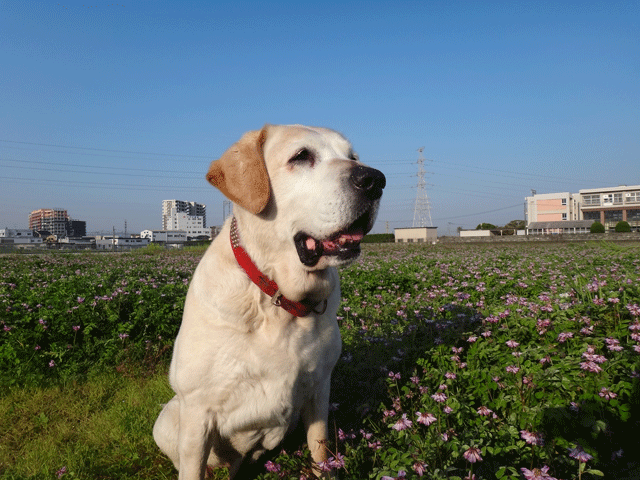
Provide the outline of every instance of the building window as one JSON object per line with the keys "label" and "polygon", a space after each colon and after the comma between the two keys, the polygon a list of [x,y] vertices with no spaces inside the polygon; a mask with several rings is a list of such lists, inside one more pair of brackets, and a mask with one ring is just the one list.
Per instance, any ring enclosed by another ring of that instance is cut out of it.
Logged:
{"label": "building window", "polygon": [[561,204],[564,206],[568,205],[567,204],[567,200],[566,198],[562,198],[561,200]]}
{"label": "building window", "polygon": [[625,194],[626,203],[640,203],[640,192],[631,192]]}
{"label": "building window", "polygon": [[596,206],[600,205],[600,197],[599,193],[594,195],[583,195],[583,205],[586,206]]}
{"label": "building window", "polygon": [[598,211],[586,211],[588,212],[583,212],[583,216],[584,220],[593,220],[600,221],[600,212]]}
{"label": "building window", "polygon": [[623,215],[622,210],[606,210],[605,213],[605,221],[615,222],[622,221]]}
{"label": "building window", "polygon": [[632,222],[640,221],[640,209],[630,209],[628,210],[627,211],[627,221],[634,221]]}
{"label": "building window", "polygon": [[566,213],[562,213],[562,220],[567,220],[567,215]]}
{"label": "building window", "polygon": [[616,204],[621,204],[623,203],[622,198],[622,193],[614,193],[613,196],[613,203]]}

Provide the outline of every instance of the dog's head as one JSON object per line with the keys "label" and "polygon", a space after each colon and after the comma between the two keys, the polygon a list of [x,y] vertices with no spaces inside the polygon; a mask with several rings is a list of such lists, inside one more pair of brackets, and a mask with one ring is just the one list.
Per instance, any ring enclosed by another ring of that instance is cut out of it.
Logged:
{"label": "dog's head", "polygon": [[218,159],[212,162],[206,179],[238,206],[269,224],[270,240],[278,243],[280,248],[294,249],[302,265],[309,269],[343,265],[355,259],[360,254],[360,242],[373,226],[386,179],[382,173],[361,163],[347,140],[337,132],[328,129],[299,126],[277,126],[267,125],[261,130],[247,133]]}

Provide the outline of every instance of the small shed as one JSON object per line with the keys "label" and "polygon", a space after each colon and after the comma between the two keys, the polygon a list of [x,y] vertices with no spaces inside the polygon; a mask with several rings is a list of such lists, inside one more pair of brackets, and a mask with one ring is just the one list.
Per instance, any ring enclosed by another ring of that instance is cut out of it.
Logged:
{"label": "small shed", "polygon": [[412,227],[410,228],[398,228],[394,229],[395,243],[437,243],[437,227]]}

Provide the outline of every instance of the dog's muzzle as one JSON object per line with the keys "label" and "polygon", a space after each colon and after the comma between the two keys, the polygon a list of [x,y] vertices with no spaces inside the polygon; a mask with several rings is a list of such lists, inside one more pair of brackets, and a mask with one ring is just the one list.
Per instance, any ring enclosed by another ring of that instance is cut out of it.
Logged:
{"label": "dog's muzzle", "polygon": [[360,253],[360,244],[365,235],[370,231],[373,226],[377,212],[378,202],[386,185],[386,178],[380,171],[366,166],[357,165],[352,170],[348,178],[349,183],[358,196],[357,203],[360,208],[355,214],[356,218],[351,224],[323,239],[317,239],[303,232],[298,232],[294,237],[294,241],[300,261],[306,266],[314,267],[322,256],[333,256],[344,262],[355,259]]}

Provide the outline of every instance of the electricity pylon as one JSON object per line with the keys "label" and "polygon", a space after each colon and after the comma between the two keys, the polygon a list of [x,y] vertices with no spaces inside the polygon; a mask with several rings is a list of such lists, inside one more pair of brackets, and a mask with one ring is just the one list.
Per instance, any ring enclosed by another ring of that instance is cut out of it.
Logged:
{"label": "electricity pylon", "polygon": [[431,209],[430,203],[426,189],[425,174],[424,164],[425,160],[423,153],[424,147],[418,149],[419,155],[420,153],[417,163],[419,167],[417,176],[418,178],[417,191],[415,202],[413,225],[413,227],[419,227],[432,226]]}

